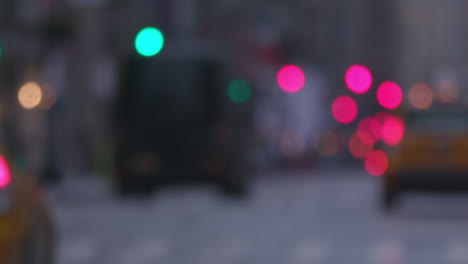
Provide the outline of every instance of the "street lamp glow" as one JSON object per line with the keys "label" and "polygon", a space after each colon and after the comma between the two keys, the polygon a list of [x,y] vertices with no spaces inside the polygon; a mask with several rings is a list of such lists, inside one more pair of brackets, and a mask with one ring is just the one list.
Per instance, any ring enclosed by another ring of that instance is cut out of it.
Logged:
{"label": "street lamp glow", "polygon": [[147,57],[154,56],[160,52],[164,45],[164,37],[162,33],[159,29],[152,27],[146,27],[139,31],[135,39],[135,48],[138,53],[143,56]]}
{"label": "street lamp glow", "polygon": [[34,82],[28,82],[21,87],[18,92],[18,100],[22,107],[26,109],[32,109],[36,107],[41,103],[42,99],[43,96],[41,87],[36,83]]}

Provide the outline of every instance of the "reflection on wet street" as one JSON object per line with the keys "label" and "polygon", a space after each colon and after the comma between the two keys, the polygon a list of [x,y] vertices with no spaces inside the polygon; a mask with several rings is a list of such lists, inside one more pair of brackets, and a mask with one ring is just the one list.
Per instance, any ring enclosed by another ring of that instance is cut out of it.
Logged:
{"label": "reflection on wet street", "polygon": [[91,203],[71,203],[57,197],[50,197],[60,233],[59,264],[154,263],[191,263],[195,264],[242,263],[260,264],[265,263],[333,263],[390,264],[413,263],[435,264],[446,263],[468,263],[468,209],[466,196],[408,195],[403,197],[401,206],[392,214],[384,213],[379,207],[379,181],[358,170],[341,170],[330,171],[291,173],[278,172],[256,182],[251,197],[243,201],[221,199],[217,192],[206,187],[186,187],[174,190],[164,190],[144,202],[138,199],[121,201],[110,196],[97,198]]}

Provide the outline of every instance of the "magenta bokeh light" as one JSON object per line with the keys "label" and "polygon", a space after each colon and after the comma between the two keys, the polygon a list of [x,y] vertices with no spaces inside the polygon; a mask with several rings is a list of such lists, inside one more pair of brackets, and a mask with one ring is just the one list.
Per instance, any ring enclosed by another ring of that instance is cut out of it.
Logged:
{"label": "magenta bokeh light", "polygon": [[277,75],[277,81],[280,88],[284,91],[290,93],[295,93],[300,91],[304,87],[305,83],[305,76],[303,70],[299,67],[295,65],[287,65],[282,67],[279,71]]}
{"label": "magenta bokeh light", "polygon": [[395,146],[399,144],[402,140],[404,136],[405,132],[405,125],[404,121],[400,118],[395,116],[390,116],[385,119],[382,129],[382,139],[384,143],[390,146]]}
{"label": "magenta bokeh light", "polygon": [[345,75],[345,82],[347,86],[352,92],[360,94],[366,93],[371,87],[373,79],[372,75],[369,69],[364,66],[360,65],[352,65],[347,71]]}
{"label": "magenta bokeh light", "polygon": [[358,108],[357,104],[354,99],[348,96],[347,96],[342,95],[335,99],[332,105],[332,114],[336,121],[343,124],[348,124],[354,121],[357,116],[358,112]]}
{"label": "magenta bokeh light", "polygon": [[0,157],[0,188],[3,188],[9,185],[11,180],[10,170],[6,161],[3,157]]}
{"label": "magenta bokeh light", "polygon": [[374,150],[374,151],[368,154],[365,159],[364,164],[366,171],[371,175],[376,177],[381,176],[386,172],[389,166],[389,160],[387,155],[384,151],[380,150]]}
{"label": "magenta bokeh light", "polygon": [[377,99],[379,103],[383,108],[390,109],[394,109],[396,108],[402,103],[403,95],[402,91],[399,85],[393,82],[389,81],[385,81],[378,87],[377,94]]}
{"label": "magenta bokeh light", "polygon": [[357,130],[357,134],[360,140],[367,144],[373,144],[380,140],[382,135],[382,126],[380,122],[377,118],[371,117],[366,117],[361,120],[358,125]]}

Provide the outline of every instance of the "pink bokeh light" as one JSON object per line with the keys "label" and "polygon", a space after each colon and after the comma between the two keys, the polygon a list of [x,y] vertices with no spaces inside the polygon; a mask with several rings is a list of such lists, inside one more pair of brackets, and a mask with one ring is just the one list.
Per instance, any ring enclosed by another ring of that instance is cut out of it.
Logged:
{"label": "pink bokeh light", "polygon": [[10,170],[6,161],[3,157],[0,157],[0,188],[2,188],[6,187],[10,184],[11,180]]}
{"label": "pink bokeh light", "polygon": [[295,65],[287,65],[282,67],[279,71],[277,75],[277,81],[280,88],[284,91],[290,93],[295,93],[300,91],[304,87],[305,83],[305,76],[303,70],[299,67]]}
{"label": "pink bokeh light", "polygon": [[401,89],[399,85],[393,82],[389,81],[385,81],[378,87],[377,94],[377,99],[379,103],[383,108],[390,109],[394,109],[398,107],[402,102],[403,98],[403,94]]}
{"label": "pink bokeh light", "polygon": [[331,110],[333,116],[337,122],[344,124],[348,124],[352,122],[356,119],[358,112],[358,106],[354,99],[348,96],[343,95],[336,98],[332,104]]}
{"label": "pink bokeh light", "polygon": [[374,150],[374,151],[368,154],[365,159],[364,164],[366,171],[371,175],[376,177],[381,176],[386,172],[389,166],[389,160],[387,155],[384,151],[380,150]]}
{"label": "pink bokeh light", "polygon": [[351,65],[353,66],[349,67],[345,75],[345,82],[347,86],[352,92],[360,94],[366,93],[371,87],[373,80],[372,74],[371,73],[369,69],[364,66],[360,65]]}
{"label": "pink bokeh light", "polygon": [[357,135],[362,142],[369,144],[373,144],[380,140],[382,135],[382,127],[381,123],[377,118],[373,117],[366,117],[361,120],[358,125],[357,130]]}
{"label": "pink bokeh light", "polygon": [[390,146],[395,146],[399,144],[403,139],[405,132],[405,125],[404,121],[400,118],[395,116],[390,116],[385,119],[385,120],[383,124],[382,131],[382,139],[384,143]]}

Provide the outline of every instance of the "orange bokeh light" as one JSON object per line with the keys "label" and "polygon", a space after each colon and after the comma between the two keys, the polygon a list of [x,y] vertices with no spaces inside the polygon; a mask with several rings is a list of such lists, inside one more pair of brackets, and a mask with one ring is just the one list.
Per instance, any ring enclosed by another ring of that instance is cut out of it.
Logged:
{"label": "orange bokeh light", "polygon": [[43,98],[43,93],[41,87],[35,82],[28,82],[21,87],[18,92],[18,100],[21,106],[25,108],[26,109],[32,109],[38,106],[41,102]]}
{"label": "orange bokeh light", "polygon": [[357,134],[358,133],[354,133],[350,138],[348,142],[348,147],[350,152],[352,156],[356,158],[361,159],[365,158],[373,149],[373,144],[369,144],[362,141]]}
{"label": "orange bokeh light", "polygon": [[459,97],[459,93],[460,93],[458,85],[454,82],[449,80],[444,80],[439,83],[438,88],[438,98],[441,102],[446,103],[454,103],[457,99]]}
{"label": "orange bokeh light", "polygon": [[427,84],[420,82],[413,84],[413,86],[409,88],[408,96],[408,100],[412,107],[422,110],[427,109],[432,105],[434,97],[434,94],[431,88]]}
{"label": "orange bokeh light", "polygon": [[284,155],[288,157],[293,157],[301,155],[305,151],[306,145],[306,139],[299,133],[293,130],[288,130],[284,132],[283,132],[280,138],[280,143],[279,141],[280,148]]}
{"label": "orange bokeh light", "polygon": [[336,155],[342,151],[343,151],[344,147],[344,140],[341,134],[335,131],[326,131],[321,135],[318,148],[320,155],[325,156],[332,156]]}

